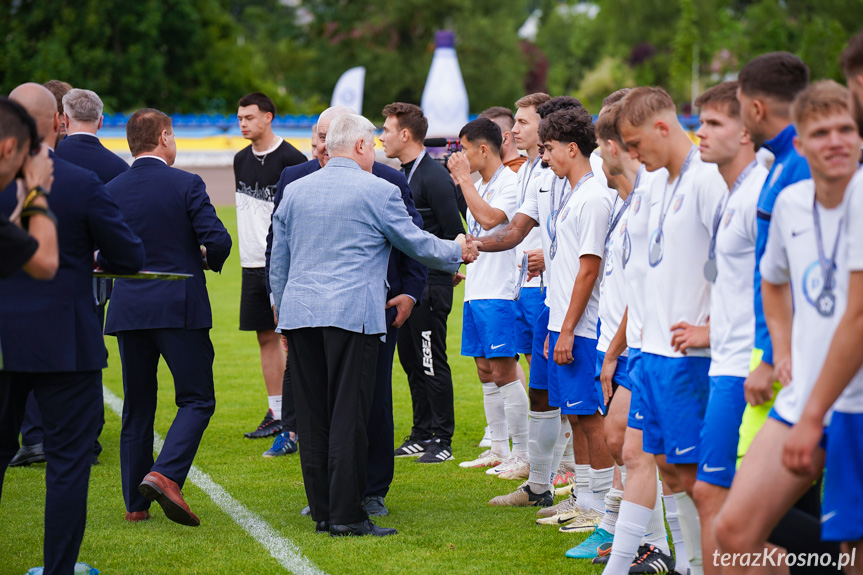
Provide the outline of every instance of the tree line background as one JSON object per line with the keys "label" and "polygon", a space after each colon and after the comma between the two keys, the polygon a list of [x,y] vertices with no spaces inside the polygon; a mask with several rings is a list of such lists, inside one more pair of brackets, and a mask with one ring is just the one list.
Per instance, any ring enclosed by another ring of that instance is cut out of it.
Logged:
{"label": "tree line background", "polygon": [[[235,113],[238,97],[257,89],[274,98],[281,114],[316,114],[327,106],[336,80],[348,68],[360,65],[367,67],[363,113],[379,120],[382,107],[393,100],[419,103],[434,49],[435,30],[454,29],[459,60],[473,114],[493,105],[511,106],[523,94],[538,91],[576,95],[595,113],[604,96],[621,86],[662,85],[684,106],[691,99],[692,69],[698,70],[701,90],[728,77],[754,56],[768,51],[789,50],[809,64],[813,78],[843,79],[837,58],[848,40],[863,24],[863,0],[596,0],[592,3],[550,0],[138,0],[4,0],[0,20],[0,94],[23,82],[55,78],[99,92],[109,112],[129,112],[142,107],[156,107],[168,113]],[[531,14],[540,14],[534,40],[519,39],[518,31]]]}

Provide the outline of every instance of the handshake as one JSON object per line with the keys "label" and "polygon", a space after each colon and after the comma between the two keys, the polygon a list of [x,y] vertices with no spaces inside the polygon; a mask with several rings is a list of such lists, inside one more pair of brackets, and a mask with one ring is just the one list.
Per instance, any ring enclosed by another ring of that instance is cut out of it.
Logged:
{"label": "handshake", "polygon": [[465,236],[464,234],[460,234],[453,240],[460,244],[462,251],[462,258],[464,263],[467,264],[475,262],[479,255],[479,248],[481,248],[481,243],[472,236],[471,235]]}

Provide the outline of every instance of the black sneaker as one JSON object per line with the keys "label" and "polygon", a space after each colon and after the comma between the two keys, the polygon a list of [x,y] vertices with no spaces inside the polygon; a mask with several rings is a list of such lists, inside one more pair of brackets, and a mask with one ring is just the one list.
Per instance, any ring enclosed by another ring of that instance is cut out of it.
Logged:
{"label": "black sneaker", "polygon": [[256,430],[243,434],[247,438],[263,438],[275,435],[282,431],[283,427],[282,421],[274,419],[272,410],[269,408],[263,420]]}
{"label": "black sneaker", "polygon": [[638,555],[631,565],[629,572],[631,574],[649,574],[670,573],[674,571],[675,561],[674,557],[666,554],[657,547],[653,545],[646,544],[640,546],[638,550]]}
{"label": "black sneaker", "polygon": [[425,451],[417,461],[419,463],[428,463],[432,464],[445,462],[453,459],[451,447],[448,443],[444,443],[439,440],[436,440],[426,447]]}
{"label": "black sneaker", "polygon": [[424,440],[417,440],[410,437],[405,438],[403,444],[394,450],[394,457],[412,457],[421,456],[425,451],[428,446],[432,443],[432,439]]}

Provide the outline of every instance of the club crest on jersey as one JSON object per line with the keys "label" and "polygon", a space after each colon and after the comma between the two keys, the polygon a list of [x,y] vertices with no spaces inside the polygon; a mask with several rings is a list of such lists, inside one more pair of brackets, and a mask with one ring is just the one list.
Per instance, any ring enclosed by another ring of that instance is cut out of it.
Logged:
{"label": "club crest on jersey", "polygon": [[605,256],[605,264],[604,268],[605,276],[609,276],[613,273],[614,269],[614,259],[612,247],[615,241],[611,241],[606,251]]}
{"label": "club crest on jersey", "polygon": [[559,219],[559,223],[562,223],[566,218],[570,212],[570,208],[568,207],[562,211],[560,216]]}
{"label": "club crest on jersey", "polygon": [[730,224],[734,214],[734,209],[728,209],[725,216],[723,226],[725,228],[727,228]]}
{"label": "club crest on jersey", "polygon": [[[817,301],[823,290],[824,283],[821,268],[821,263],[817,260],[807,267],[803,275],[802,282],[803,293],[807,302],[817,310]],[[834,272],[837,266],[834,264]]]}
{"label": "club crest on jersey", "polygon": [[627,221],[624,221],[620,224],[617,236],[623,236],[626,232],[627,227],[628,223]]}
{"label": "club crest on jersey", "polygon": [[685,197],[681,195],[676,198],[673,205],[673,210],[676,214],[679,211],[682,205],[684,198]]}
{"label": "club crest on jersey", "polygon": [[639,212],[642,198],[641,194],[637,194],[633,200],[631,207],[632,212],[633,214],[637,214]]}

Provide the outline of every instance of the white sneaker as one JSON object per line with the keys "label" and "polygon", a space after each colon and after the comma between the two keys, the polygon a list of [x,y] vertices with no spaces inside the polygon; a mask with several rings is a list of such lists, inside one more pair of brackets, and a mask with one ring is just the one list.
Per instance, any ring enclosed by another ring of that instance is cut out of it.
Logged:
{"label": "white sneaker", "polygon": [[485,450],[477,459],[470,461],[466,461],[459,463],[459,466],[463,468],[479,468],[494,467],[501,464],[505,458],[499,455],[495,454],[490,450]]}
{"label": "white sneaker", "polygon": [[486,475],[495,475],[503,479],[521,480],[528,479],[530,470],[528,459],[513,454],[499,465],[486,471]]}
{"label": "white sneaker", "polygon": [[484,432],[483,438],[481,440],[478,445],[479,447],[488,448],[492,447],[490,432],[490,428],[486,425]]}
{"label": "white sneaker", "polygon": [[563,486],[555,488],[555,497],[566,496],[570,495],[575,493],[575,487],[574,483],[568,483]]}
{"label": "white sneaker", "polygon": [[558,530],[563,533],[577,533],[592,532],[596,530],[602,520],[603,515],[591,509],[587,511],[580,511],[576,517],[571,520],[565,525]]}
{"label": "white sneaker", "polygon": [[551,517],[577,508],[575,497],[571,496],[561,502],[555,505],[542,509],[537,512],[537,517],[544,518]]}

